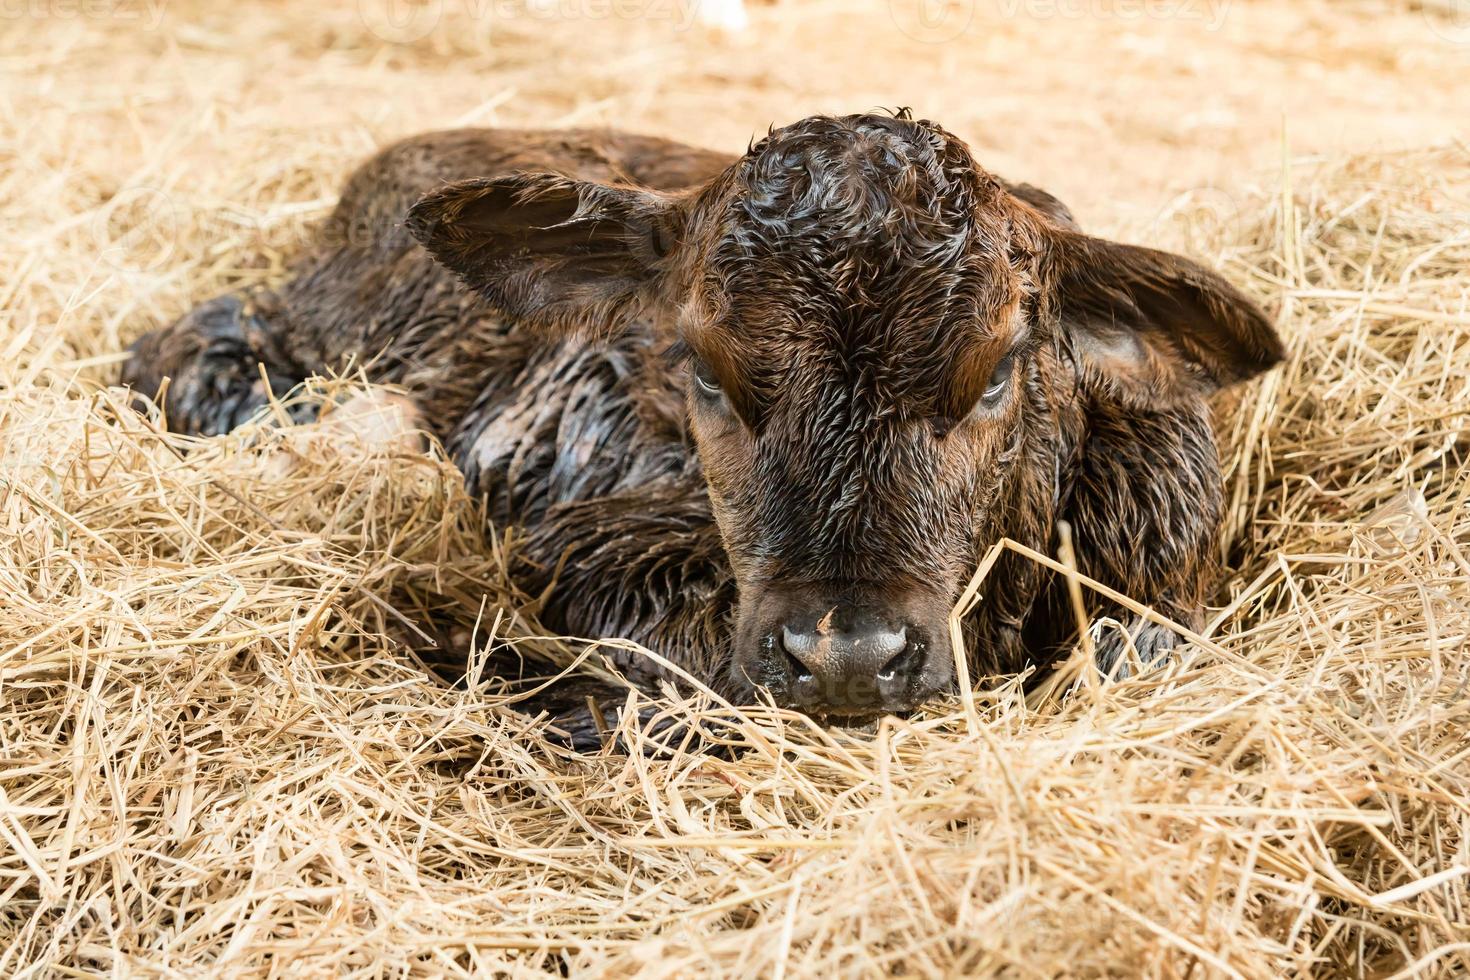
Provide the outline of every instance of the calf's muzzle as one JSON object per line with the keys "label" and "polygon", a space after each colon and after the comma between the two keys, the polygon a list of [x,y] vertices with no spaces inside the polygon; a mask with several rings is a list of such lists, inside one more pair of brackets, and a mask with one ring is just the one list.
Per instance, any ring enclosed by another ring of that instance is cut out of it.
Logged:
{"label": "calf's muzzle", "polygon": [[784,601],[768,598],[760,603],[762,613],[732,663],[738,679],[769,690],[779,704],[817,714],[865,715],[909,709],[948,684],[952,672],[944,620],[850,600],[817,603]]}

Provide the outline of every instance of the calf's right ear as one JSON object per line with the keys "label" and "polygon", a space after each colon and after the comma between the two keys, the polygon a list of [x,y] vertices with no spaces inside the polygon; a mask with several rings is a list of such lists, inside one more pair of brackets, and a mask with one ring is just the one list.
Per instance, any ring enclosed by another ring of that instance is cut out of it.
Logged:
{"label": "calf's right ear", "polygon": [[684,225],[684,205],[678,198],[643,189],[575,180],[548,173],[519,173],[499,177],[471,179],[449,184],[426,195],[409,210],[407,229],[439,261],[510,317],[555,330],[613,332],[653,300]]}

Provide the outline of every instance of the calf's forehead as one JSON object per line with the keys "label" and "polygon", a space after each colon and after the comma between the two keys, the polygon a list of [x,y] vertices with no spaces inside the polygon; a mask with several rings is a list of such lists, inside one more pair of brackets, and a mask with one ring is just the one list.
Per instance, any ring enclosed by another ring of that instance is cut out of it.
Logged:
{"label": "calf's forehead", "polygon": [[[786,321],[813,321],[828,328],[837,340],[848,334],[869,343],[864,333],[944,317],[983,329],[990,315],[1011,300],[1013,289],[1011,218],[993,181],[974,170],[936,167],[933,162],[899,158],[890,148],[864,146],[763,152],[743,179],[734,180],[714,211],[698,279],[714,320],[735,329],[757,330]],[[763,158],[775,155],[780,162],[762,168]]]}
{"label": "calf's forehead", "polygon": [[978,250],[950,263],[929,265],[888,265],[859,274],[839,263],[797,260],[781,254],[748,258],[734,275],[716,281],[706,294],[715,298],[690,318],[695,350],[732,359],[739,374],[768,383],[793,372],[837,381],[862,379],[917,385],[972,357],[984,361],[991,350],[1009,347],[1018,335],[1024,282],[998,250]]}
{"label": "calf's forehead", "polygon": [[878,389],[906,384],[926,398],[955,363],[989,372],[990,348],[1009,342],[1022,289],[1007,199],[998,181],[977,166],[962,143],[932,124],[899,116],[813,118],[777,131],[750,150],[702,200],[699,258],[692,301],[685,309],[685,335],[728,384],[758,388],[754,398],[774,397],[776,386],[793,382],[812,390],[830,383]]}

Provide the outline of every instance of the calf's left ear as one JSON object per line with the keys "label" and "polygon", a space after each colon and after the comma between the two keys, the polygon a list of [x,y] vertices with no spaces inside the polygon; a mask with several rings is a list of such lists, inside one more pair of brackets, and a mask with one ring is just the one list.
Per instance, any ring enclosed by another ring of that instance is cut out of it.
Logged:
{"label": "calf's left ear", "polygon": [[510,317],[560,332],[614,332],[645,307],[655,294],[683,225],[683,206],[679,198],[638,188],[574,180],[556,174],[527,172],[454,182],[428,194],[412,207],[405,222],[409,231],[439,261]]}
{"label": "calf's left ear", "polygon": [[1188,259],[1170,253],[1103,240],[1051,225],[1045,232],[1042,265],[1043,301],[1051,308],[1090,382],[1127,401],[1148,405],[1166,404],[1179,398],[1207,394],[1222,387],[1251,378],[1280,362],[1285,352],[1281,340],[1261,308],[1221,276]]}

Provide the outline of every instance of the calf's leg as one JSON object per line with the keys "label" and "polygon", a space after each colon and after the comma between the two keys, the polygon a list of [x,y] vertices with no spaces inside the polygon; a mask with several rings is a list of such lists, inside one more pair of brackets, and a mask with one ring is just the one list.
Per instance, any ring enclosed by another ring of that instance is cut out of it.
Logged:
{"label": "calf's leg", "polygon": [[[279,399],[311,373],[301,366],[271,355],[270,337],[274,328],[256,301],[247,295],[226,294],[199,305],[168,328],[146,334],[131,347],[132,356],[123,369],[123,382],[139,393],[151,396],[166,389],[162,407],[170,429],[190,434],[211,435],[231,431],[262,409],[273,395]],[[310,415],[310,411],[299,406],[291,409],[300,419]]]}

